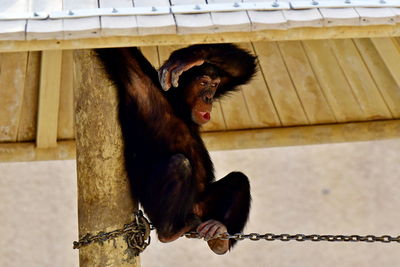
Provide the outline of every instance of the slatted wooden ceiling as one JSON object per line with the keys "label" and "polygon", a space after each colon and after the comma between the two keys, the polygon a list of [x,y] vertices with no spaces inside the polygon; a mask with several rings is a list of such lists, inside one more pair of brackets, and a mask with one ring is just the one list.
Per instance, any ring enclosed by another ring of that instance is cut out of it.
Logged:
{"label": "slatted wooden ceiling", "polygon": [[[362,39],[320,40],[240,43],[240,45],[256,54],[259,60],[259,72],[252,82],[233,95],[215,104],[211,121],[204,129],[207,143],[212,149],[233,148],[254,146],[250,144],[241,143],[241,139],[236,140],[239,144],[226,144],[220,140],[213,142],[213,133],[240,133],[246,130],[259,129],[265,145],[270,145],[267,137],[272,137],[270,129],[293,126],[322,125],[345,125],[349,122],[382,121],[391,125],[393,131],[388,136],[399,136],[400,126],[397,120],[400,116],[400,38]],[[21,151],[25,150],[22,160],[38,156],[26,154],[27,146],[32,144],[20,142],[37,142],[37,138],[49,138],[56,134],[59,147],[50,158],[71,157],[72,149],[70,145],[74,138],[74,129],[72,51],[67,50],[62,53],[61,79],[59,103],[55,103],[55,125],[44,125],[40,131],[39,123],[50,123],[38,121],[40,110],[39,90],[40,82],[40,52],[0,53],[0,104],[1,108],[0,125],[0,160],[17,160],[22,158],[15,150],[15,146],[7,147],[4,143],[21,143]],[[143,52],[156,67],[168,57],[170,52],[182,46],[142,47]],[[323,129],[318,133],[320,138],[331,133]],[[370,124],[369,128],[377,127],[378,135],[382,124]],[[301,136],[291,132],[301,145]],[[6,156],[8,151],[14,155],[12,159]],[[207,142],[207,134],[210,138]]]}

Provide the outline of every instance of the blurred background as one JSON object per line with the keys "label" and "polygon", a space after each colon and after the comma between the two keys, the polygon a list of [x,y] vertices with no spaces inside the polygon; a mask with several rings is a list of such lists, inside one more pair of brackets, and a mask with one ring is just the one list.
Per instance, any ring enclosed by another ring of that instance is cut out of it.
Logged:
{"label": "blurred background", "polygon": [[[253,200],[250,219],[245,231],[262,233],[351,234],[400,235],[400,139],[382,141],[347,143],[230,151],[216,151],[211,153],[218,177],[222,177],[231,171],[241,171],[250,176]],[[77,239],[76,161],[64,161],[0,163],[0,267],[33,266],[48,266],[73,267],[78,266],[78,251],[72,249],[72,242]],[[293,242],[240,241],[233,251],[223,256],[217,256],[210,251],[204,241],[182,238],[170,244],[162,244],[153,236],[152,243],[141,256],[141,263],[143,267],[162,266],[310,266],[400,266],[400,244],[364,243]]]}

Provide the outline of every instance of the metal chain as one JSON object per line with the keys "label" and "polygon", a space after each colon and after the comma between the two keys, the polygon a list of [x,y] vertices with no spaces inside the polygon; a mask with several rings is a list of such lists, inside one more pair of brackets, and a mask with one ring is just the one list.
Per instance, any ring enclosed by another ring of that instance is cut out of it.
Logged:
{"label": "metal chain", "polygon": [[[336,242],[379,242],[386,243],[395,242],[400,243],[400,236],[394,237],[387,235],[380,236],[370,235],[364,235],[366,236],[358,235],[325,235],[311,234],[313,235],[296,234],[292,235],[288,234],[274,234],[270,233],[264,234],[253,233],[247,234],[239,233],[231,235],[227,233],[221,235],[217,238],[224,240],[232,239],[237,240],[241,240],[248,239],[254,241],[264,240],[269,241],[275,241],[277,240],[286,242],[287,241],[297,241],[301,242],[306,241],[310,241],[317,242],[321,241]],[[200,238],[198,232],[191,232],[184,234],[188,238]]]}
{"label": "metal chain", "polygon": [[[102,243],[120,236],[123,236],[128,245],[128,248],[131,249],[134,255],[139,255],[150,243],[150,231],[153,229],[149,221],[144,216],[141,210],[135,212],[135,218],[130,224],[125,224],[123,228],[107,232],[100,232],[94,235],[89,233],[80,238],[79,241],[73,241],[73,248],[77,249],[95,242]],[[219,239],[224,240],[233,239],[238,241],[248,239],[252,241],[266,240],[267,241],[297,241],[301,242],[306,241],[321,242],[319,241],[338,242],[369,242],[367,243],[378,242],[386,243],[395,242],[400,243],[400,236],[395,237],[388,235],[377,236],[373,235],[323,235],[313,234],[309,235],[301,234],[275,234],[271,233],[261,234],[256,233],[244,234],[242,233],[232,234],[225,233],[218,236]],[[201,238],[197,232],[189,232],[183,235],[188,238]]]}
{"label": "metal chain", "polygon": [[135,256],[142,252],[150,243],[150,231],[152,230],[151,226],[149,222],[143,215],[142,211],[138,210],[140,211],[135,212],[135,219],[131,223],[123,225],[123,228],[115,230],[108,232],[100,232],[94,235],[89,233],[80,238],[79,241],[73,241],[73,248],[77,249],[95,242],[100,243],[113,239],[120,236],[124,236],[124,238],[128,245],[128,248],[132,249],[132,251]]}

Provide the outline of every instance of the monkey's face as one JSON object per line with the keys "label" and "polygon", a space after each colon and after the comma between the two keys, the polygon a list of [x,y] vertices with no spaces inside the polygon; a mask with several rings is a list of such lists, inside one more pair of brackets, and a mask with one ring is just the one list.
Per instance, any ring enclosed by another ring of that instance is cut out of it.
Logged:
{"label": "monkey's face", "polygon": [[190,88],[188,98],[187,96],[188,103],[192,108],[192,119],[197,125],[202,125],[208,122],[211,118],[212,105],[214,100],[214,96],[217,89],[220,83],[220,78],[213,79],[207,75],[204,75],[197,77],[191,82],[189,86]]}

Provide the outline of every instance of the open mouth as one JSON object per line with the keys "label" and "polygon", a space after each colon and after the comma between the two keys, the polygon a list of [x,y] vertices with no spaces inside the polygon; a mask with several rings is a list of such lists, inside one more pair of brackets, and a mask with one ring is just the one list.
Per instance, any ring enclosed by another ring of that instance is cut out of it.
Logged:
{"label": "open mouth", "polygon": [[199,112],[203,119],[207,121],[211,119],[211,116],[209,112]]}

